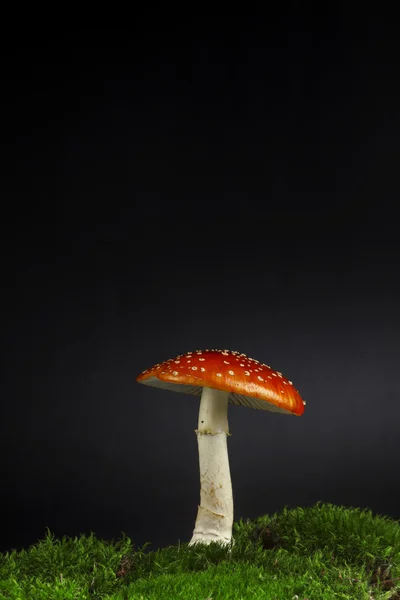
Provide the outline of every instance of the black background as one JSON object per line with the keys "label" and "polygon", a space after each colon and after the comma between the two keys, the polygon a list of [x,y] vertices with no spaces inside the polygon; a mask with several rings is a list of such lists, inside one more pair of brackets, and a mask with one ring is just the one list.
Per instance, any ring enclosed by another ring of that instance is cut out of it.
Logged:
{"label": "black background", "polygon": [[322,501],[364,507],[400,519],[399,452],[399,237],[398,230],[400,102],[397,34],[391,14],[360,15],[339,7],[330,15],[300,9],[254,17],[185,17],[137,14],[125,27],[10,26],[3,50],[1,225],[2,260],[1,387],[1,550],[30,545],[43,536],[47,525],[57,536],[93,532],[107,540],[125,531],[138,545],[150,540],[155,547],[190,540],[200,498],[196,435],[198,399],[138,385],[134,379],[144,369],[187,350],[222,347],[241,351],[285,373],[308,403],[301,419],[230,406],[229,449],[236,519]]}

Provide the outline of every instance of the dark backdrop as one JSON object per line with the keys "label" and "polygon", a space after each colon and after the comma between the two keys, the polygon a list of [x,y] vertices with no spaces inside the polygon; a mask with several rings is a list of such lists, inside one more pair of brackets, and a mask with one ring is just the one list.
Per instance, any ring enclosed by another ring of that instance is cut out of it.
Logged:
{"label": "dark backdrop", "polygon": [[150,541],[155,547],[190,539],[197,510],[199,483],[196,429],[199,400],[139,385],[134,380],[140,371],[186,350],[222,347],[241,351],[285,373],[308,403],[301,419],[230,406],[229,448],[236,519],[321,501],[363,507],[400,519],[399,450],[399,241],[397,209],[400,119],[396,30],[391,32],[390,15],[354,16],[339,8],[329,16],[305,11],[247,19],[165,19],[139,15],[125,28],[14,28],[4,42],[3,96],[2,257],[1,390],[1,550],[27,546],[45,535],[45,526],[60,536],[92,531],[108,540],[124,531],[138,544]]}

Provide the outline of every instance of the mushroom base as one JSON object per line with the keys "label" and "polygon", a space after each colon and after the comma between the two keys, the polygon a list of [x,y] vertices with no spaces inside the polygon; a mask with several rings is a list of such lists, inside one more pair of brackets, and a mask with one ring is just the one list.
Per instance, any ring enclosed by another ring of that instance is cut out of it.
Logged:
{"label": "mushroom base", "polygon": [[227,444],[227,436],[229,432],[227,415],[228,407],[228,393],[204,387],[200,404],[198,429],[196,431],[198,443],[201,488],[200,493],[200,502],[192,538],[188,545],[199,543],[208,544],[212,542],[217,542],[223,545],[229,544],[232,539],[233,511],[233,501]]}

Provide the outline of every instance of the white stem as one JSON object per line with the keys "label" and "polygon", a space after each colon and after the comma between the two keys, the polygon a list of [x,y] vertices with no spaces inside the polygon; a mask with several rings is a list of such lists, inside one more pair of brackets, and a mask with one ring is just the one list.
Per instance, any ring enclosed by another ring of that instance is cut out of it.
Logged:
{"label": "white stem", "polygon": [[206,544],[217,542],[223,545],[228,544],[232,539],[233,511],[233,501],[227,444],[227,437],[229,430],[227,414],[229,393],[205,387],[202,392],[200,405],[198,427],[196,431],[198,442],[201,491],[197,517],[190,545],[200,542]]}

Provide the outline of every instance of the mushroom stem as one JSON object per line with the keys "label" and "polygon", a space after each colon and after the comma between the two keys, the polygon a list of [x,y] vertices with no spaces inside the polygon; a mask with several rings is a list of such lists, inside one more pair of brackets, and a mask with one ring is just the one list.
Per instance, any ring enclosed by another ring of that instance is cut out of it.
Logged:
{"label": "mushroom stem", "polygon": [[190,545],[200,542],[206,544],[217,542],[223,545],[230,544],[232,537],[233,513],[233,499],[227,445],[227,437],[229,430],[227,414],[229,393],[224,391],[204,387],[202,393],[200,404],[198,427],[196,431],[198,443],[201,491],[197,517]]}

